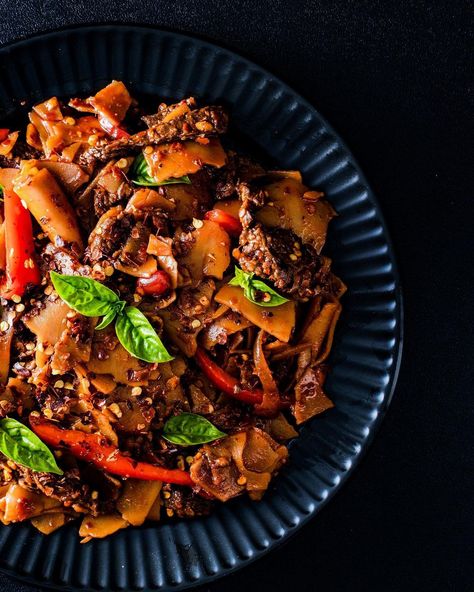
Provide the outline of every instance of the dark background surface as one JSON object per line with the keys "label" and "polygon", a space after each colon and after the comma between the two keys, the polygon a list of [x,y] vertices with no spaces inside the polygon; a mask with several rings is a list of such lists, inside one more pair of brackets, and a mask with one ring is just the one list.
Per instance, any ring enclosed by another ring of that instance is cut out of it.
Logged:
{"label": "dark background surface", "polygon": [[[376,440],[357,470],[333,501],[286,545],[238,573],[205,588],[205,592],[349,590],[353,591],[465,591],[473,587],[473,508],[474,421],[472,356],[474,352],[473,325],[474,179],[472,173],[473,138],[472,63],[472,19],[467,2],[445,1],[432,2],[308,1],[147,1],[22,1],[0,0],[0,43],[68,24],[120,21],[151,24],[193,33],[231,48],[272,71],[311,101],[339,132],[356,156],[381,203],[397,252],[405,298],[405,343],[401,372],[393,402]],[[0,592],[35,592],[0,575]]]}

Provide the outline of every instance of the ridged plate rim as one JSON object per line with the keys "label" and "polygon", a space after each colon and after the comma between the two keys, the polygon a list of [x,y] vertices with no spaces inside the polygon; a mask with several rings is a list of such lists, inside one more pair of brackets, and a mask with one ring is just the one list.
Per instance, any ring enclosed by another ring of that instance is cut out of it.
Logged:
{"label": "ridged plate rim", "polygon": [[[62,541],[66,544],[66,552],[72,557],[73,551],[77,548],[77,544],[72,542],[72,538],[77,533],[71,534],[72,529],[58,536],[54,535],[45,543],[43,537],[32,532],[32,527],[23,525],[15,526],[15,539],[7,557],[4,553],[6,540],[14,537],[5,534],[10,527],[1,527],[0,532],[0,570],[9,575],[31,584],[66,590],[120,590],[131,589],[139,591],[172,590],[179,590],[204,584],[235,571],[264,555],[287,541],[294,533],[311,519],[328,501],[342,485],[355,468],[372,441],[387,409],[394,392],[401,360],[403,337],[403,305],[400,281],[392,245],[382,213],[375,197],[366,179],[356,161],[344,142],[340,137],[312,105],[278,78],[274,76],[267,71],[232,51],[215,44],[190,35],[143,25],[105,24],[99,25],[74,26],[42,34],[34,35],[25,39],[7,44],[0,48],[0,110],[5,99],[5,90],[2,85],[2,67],[7,71],[10,67],[12,56],[17,60],[16,68],[23,67],[21,62],[22,52],[30,53],[35,46],[42,51],[46,45],[50,53],[55,44],[66,43],[76,35],[84,39],[88,36],[95,36],[96,48],[101,45],[101,37],[129,34],[135,40],[140,39],[142,44],[147,37],[153,37],[161,49],[160,43],[170,43],[179,50],[193,48],[191,52],[208,52],[216,59],[222,57],[235,68],[243,68],[244,81],[248,84],[245,73],[249,76],[257,75],[266,82],[263,88],[271,84],[278,89],[277,95],[281,98],[285,96],[291,98],[295,105],[295,111],[306,112],[307,121],[319,125],[319,133],[327,143],[320,147],[321,152],[317,154],[323,164],[335,153],[339,155],[339,159],[334,165],[334,170],[329,177],[337,175],[348,166],[356,176],[352,181],[342,181],[344,189],[338,189],[342,193],[356,183],[364,189],[365,195],[360,201],[373,209],[360,216],[354,221],[357,229],[360,225],[362,233],[365,224],[369,224],[371,220],[375,220],[380,228],[382,241],[387,249],[381,253],[373,256],[382,258],[389,263],[385,271],[379,274],[384,277],[391,277],[393,288],[387,289],[386,293],[392,295],[386,309],[381,306],[366,310],[376,319],[383,312],[391,311],[391,317],[393,324],[391,332],[393,343],[390,347],[391,362],[385,370],[384,384],[380,388],[380,402],[374,406],[375,417],[372,421],[367,423],[367,433],[361,440],[360,446],[352,455],[347,452],[347,441],[341,458],[336,461],[321,458],[316,455],[316,462],[321,460],[327,463],[324,479],[320,476],[320,480],[329,480],[331,462],[337,465],[345,459],[348,469],[340,469],[335,472],[333,483],[328,483],[325,495],[320,499],[321,495],[305,491],[307,501],[312,496],[311,509],[300,509],[303,502],[298,496],[291,498],[293,516],[296,521],[294,525],[281,526],[280,519],[280,534],[262,547],[262,541],[266,536],[265,527],[269,532],[271,523],[278,530],[275,520],[275,510],[270,504],[269,498],[278,500],[279,488],[283,491],[283,487],[289,479],[288,474],[296,480],[296,462],[292,475],[291,462],[281,477],[277,481],[269,496],[250,510],[247,502],[238,501],[222,511],[234,528],[239,528],[236,518],[248,521],[249,517],[260,521],[260,525],[251,524],[242,529],[242,540],[251,532],[254,538],[250,537],[247,551],[251,546],[252,552],[248,558],[240,558],[235,548],[229,552],[228,558],[232,558],[234,564],[227,567],[219,563],[213,574],[200,575],[197,579],[189,572],[184,574],[181,583],[173,583],[171,574],[165,571],[161,582],[155,582],[150,586],[150,581],[153,577],[153,568],[144,585],[137,584],[137,580],[133,581],[134,586],[125,588],[116,581],[121,579],[116,565],[115,576],[110,568],[104,568],[102,582],[92,584],[91,574],[78,585],[77,580],[77,574],[74,583],[74,573],[70,573],[59,582],[56,572],[52,575],[39,577],[37,573],[28,568],[28,560],[32,562],[32,567],[38,566],[39,558],[33,556],[36,549],[44,554],[46,550],[52,552],[47,558],[50,563],[59,556],[59,546]],[[136,530],[127,530],[114,537],[105,541],[89,544],[87,555],[92,562],[91,554],[96,553],[101,557],[108,557],[112,550],[122,556],[127,543],[137,545],[137,541],[146,542],[142,550],[153,542],[156,556],[156,536],[164,550],[170,552],[173,557],[167,561],[176,562],[186,566],[186,560],[180,560],[177,554],[176,541],[174,551],[171,541],[184,540],[189,541],[189,531],[193,527],[188,527],[186,522],[172,526],[148,527]],[[316,439],[320,447],[324,445],[315,432],[315,425],[323,426],[325,420],[316,418],[307,429],[306,427],[300,440],[304,441]],[[212,518],[197,520],[202,537],[201,541],[212,541],[207,534],[206,528],[213,527],[222,528],[222,523],[215,524],[217,518]],[[365,368],[364,373],[374,373],[374,382],[377,371],[382,371],[383,361],[367,369],[359,359],[359,380],[361,372],[360,368]],[[199,565],[201,572],[204,565],[203,555],[196,555],[191,544],[187,551],[193,550],[194,558],[187,565]],[[351,364],[347,359],[337,361],[338,351],[336,351],[335,370],[346,365],[350,370]],[[361,281],[359,276],[352,281],[345,276],[350,289]],[[357,370],[355,375],[349,372],[350,381],[360,389],[360,385],[357,381]],[[341,218],[337,221],[350,229],[349,218]],[[32,541],[30,548],[30,554],[22,555],[25,545]],[[225,542],[226,531],[217,535],[220,543]],[[255,138],[257,142],[265,144],[269,139],[262,136]],[[320,174],[324,180],[317,185],[324,187],[330,181],[324,182],[325,168]],[[340,333],[341,342],[347,332],[343,323]],[[329,197],[334,202],[333,190],[329,187],[327,191]],[[353,209],[355,196],[351,199],[349,195],[349,209]],[[311,169],[316,179],[317,162]],[[266,146],[270,151],[276,148],[271,142]],[[83,563],[74,566],[84,570],[87,566]],[[216,551],[220,544],[216,541],[211,551]],[[31,100],[39,99],[33,93],[28,94]],[[307,487],[301,482],[297,482],[301,490]],[[256,92],[251,100],[260,101]],[[333,434],[330,422],[326,421],[329,426],[329,434]],[[292,141],[289,137],[282,140],[288,144]],[[18,557],[17,562],[11,560],[12,554]],[[336,389],[334,395],[336,399],[341,392]],[[127,582],[134,578],[128,573]],[[371,322],[366,322],[366,327],[372,327]],[[18,101],[25,96],[15,96]],[[303,465],[309,458],[302,458]],[[21,77],[17,73],[17,84]],[[172,538],[167,540],[164,535],[168,535]],[[273,512],[273,523],[271,515],[270,507]],[[362,290],[361,294],[371,292]],[[357,289],[354,293],[357,301]],[[232,508],[236,508],[234,517]],[[38,536],[42,540],[37,544]],[[2,66],[2,59],[6,65]],[[339,259],[335,257],[335,264]],[[66,59],[63,54],[62,61]],[[298,165],[298,159],[294,166]],[[350,319],[346,319],[347,325]],[[74,84],[78,84],[77,79]],[[12,539],[7,542],[12,543]],[[347,400],[342,406],[346,405]]]}

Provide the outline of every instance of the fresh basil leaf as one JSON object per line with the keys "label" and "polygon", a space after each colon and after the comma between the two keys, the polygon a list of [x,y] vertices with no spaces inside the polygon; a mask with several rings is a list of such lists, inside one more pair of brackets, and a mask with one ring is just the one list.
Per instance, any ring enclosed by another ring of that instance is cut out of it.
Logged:
{"label": "fresh basil leaf", "polygon": [[50,274],[53,285],[59,296],[73,309],[87,317],[92,317],[108,315],[121,301],[116,293],[99,282],[87,277],[62,275],[51,270]]}
{"label": "fresh basil leaf", "polygon": [[111,324],[116,317],[119,311],[115,308],[111,308],[109,312],[103,317],[101,322],[95,327],[95,330],[100,330],[104,329]]}
{"label": "fresh basil leaf", "polygon": [[118,315],[122,313],[124,309],[127,305],[127,302],[120,300],[115,304],[113,305],[116,310],[117,314]]}
{"label": "fresh basil leaf", "polygon": [[[276,307],[290,300],[278,294],[275,290],[259,279],[255,278],[254,273],[247,273],[235,266],[235,276],[230,280],[229,285],[238,286],[242,288],[247,299],[256,304],[263,307]],[[257,291],[263,293],[263,298],[256,298]]]}
{"label": "fresh basil leaf", "polygon": [[183,413],[169,419],[164,426],[162,436],[167,440],[172,443],[184,446],[196,445],[214,441],[215,440],[226,436],[226,434],[217,429],[213,424],[202,416],[191,413]]}
{"label": "fresh basil leaf", "polygon": [[[275,290],[262,281],[256,279],[252,279],[251,285],[252,289],[252,297],[254,302],[261,306],[266,307],[271,307],[278,306],[290,300],[286,298],[277,293]],[[255,301],[255,291],[263,292],[265,294],[269,294],[271,298],[269,301],[261,300]]]}
{"label": "fresh basil leaf", "polygon": [[103,318],[100,324],[95,327],[95,330],[101,330],[107,327],[116,317],[116,316],[121,314],[127,304],[125,301],[120,300],[115,303],[111,305],[111,309]]}
{"label": "fresh basil leaf", "polygon": [[140,177],[144,177],[149,176],[151,179],[147,161],[145,155],[141,151],[136,157],[133,162],[130,171],[131,174]]}
{"label": "fresh basil leaf", "polygon": [[245,289],[250,289],[250,283],[254,275],[253,273],[246,273],[236,266],[235,267],[234,272],[234,276],[229,283],[229,285],[239,286]]}
{"label": "fresh basil leaf", "polygon": [[247,299],[253,302],[253,295],[251,283],[254,273],[247,273],[235,266],[235,275],[228,284],[231,285],[240,287],[244,290],[244,294]]}
{"label": "fresh basil leaf", "polygon": [[191,181],[187,175],[180,177],[171,177],[158,183],[153,177],[147,162],[142,152],[135,159],[130,172],[131,180],[135,185],[144,186],[159,186],[171,184],[191,184]]}
{"label": "fresh basil leaf", "polygon": [[39,472],[44,472],[62,475],[63,471],[57,465],[55,458],[50,450],[30,429],[20,422],[12,418],[5,418],[0,421],[0,451],[8,458],[18,464]]}
{"label": "fresh basil leaf", "polygon": [[131,355],[147,362],[155,363],[156,362],[160,363],[167,362],[173,359],[168,352],[154,329],[146,317],[140,310],[135,307],[128,306],[118,315],[115,326],[116,333],[119,340],[123,346]]}
{"label": "fresh basil leaf", "polygon": [[160,182],[157,182],[153,180],[149,181],[141,178],[140,180],[131,180],[135,185],[142,186],[161,186],[175,184],[191,184],[190,178],[186,175],[180,177],[171,177],[167,179]]}

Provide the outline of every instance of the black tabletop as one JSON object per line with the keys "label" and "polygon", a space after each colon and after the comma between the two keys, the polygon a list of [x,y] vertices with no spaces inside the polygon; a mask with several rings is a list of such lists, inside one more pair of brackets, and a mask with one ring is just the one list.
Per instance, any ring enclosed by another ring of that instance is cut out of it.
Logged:
{"label": "black tabletop", "polygon": [[[472,20],[467,2],[399,1],[395,2],[357,1],[205,1],[137,0],[86,2],[75,0],[0,1],[0,44],[44,30],[85,22],[125,22],[147,23],[197,34],[235,50],[272,71],[311,101],[348,143],[365,172],[383,208],[398,256],[406,306],[403,362],[393,403],[374,443],[358,469],[332,502],[286,545],[233,576],[207,587],[205,592],[346,590],[357,591],[463,591],[471,588],[474,577],[472,554],[473,513],[469,506],[472,496],[474,406],[472,402],[473,309],[472,304],[474,235],[473,231],[472,118],[472,83],[469,76],[472,51]],[[0,575],[0,592],[31,592],[35,590]]]}

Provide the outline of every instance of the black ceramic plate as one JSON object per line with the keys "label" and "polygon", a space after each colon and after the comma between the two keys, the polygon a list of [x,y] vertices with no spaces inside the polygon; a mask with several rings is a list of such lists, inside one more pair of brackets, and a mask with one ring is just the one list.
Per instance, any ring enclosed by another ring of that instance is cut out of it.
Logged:
{"label": "black ceramic plate", "polygon": [[234,128],[282,168],[301,169],[307,184],[322,189],[341,215],[331,225],[330,251],[337,271],[349,287],[331,361],[333,367],[326,387],[337,406],[303,427],[299,438],[290,445],[290,461],[259,504],[243,498],[221,506],[211,517],[188,522],[128,529],[106,540],[80,545],[76,525],[65,528],[46,538],[27,525],[0,528],[0,568],[6,572],[40,584],[66,589],[100,590],[177,590],[203,583],[240,568],[281,543],[318,512],[344,482],[367,447],[389,403],[395,384],[401,349],[401,297],[392,250],[380,209],[361,171],[342,141],[313,107],[274,76],[233,53],[203,41],[175,33],[134,26],[101,26],[71,29],[31,38],[0,49],[0,120],[23,115],[31,105],[52,95],[67,96],[92,93],[113,78],[123,80],[136,93],[152,94],[165,99],[193,95],[212,102],[224,102],[231,107]]}

